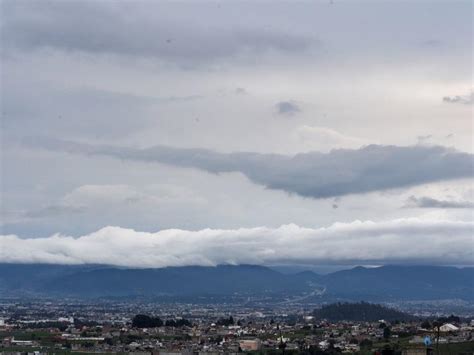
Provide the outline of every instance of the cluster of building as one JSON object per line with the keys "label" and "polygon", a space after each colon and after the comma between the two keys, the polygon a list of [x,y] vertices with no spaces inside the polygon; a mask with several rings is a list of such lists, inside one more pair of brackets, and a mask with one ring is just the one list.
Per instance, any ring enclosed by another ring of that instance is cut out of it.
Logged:
{"label": "cluster of building", "polygon": [[[439,344],[467,343],[473,341],[474,323],[463,320],[455,324],[447,323],[438,328],[426,329],[421,321],[399,322],[392,323],[381,320],[374,322],[332,322],[314,318],[308,310],[291,311],[283,308],[275,310],[230,306],[232,313],[220,305],[154,305],[148,304],[119,307],[115,303],[109,307],[105,304],[65,304],[61,307],[56,303],[46,304],[31,304],[26,307],[4,303],[0,309],[0,353],[50,353],[59,352],[171,354],[203,354],[289,351],[304,353],[359,353],[363,351],[375,354],[385,348],[397,349],[408,354],[426,354],[426,348]],[[191,322],[191,326],[139,328],[132,326],[133,315],[146,312],[163,320],[185,318]]]}

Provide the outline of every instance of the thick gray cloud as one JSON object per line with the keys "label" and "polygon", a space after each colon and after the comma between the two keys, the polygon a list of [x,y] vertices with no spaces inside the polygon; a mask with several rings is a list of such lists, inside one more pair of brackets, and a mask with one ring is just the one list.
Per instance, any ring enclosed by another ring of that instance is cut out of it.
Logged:
{"label": "thick gray cloud", "polygon": [[299,107],[295,102],[291,101],[281,101],[276,104],[277,111],[279,114],[286,115],[292,115],[297,113],[301,111]]}
{"label": "thick gray cloud", "polygon": [[27,143],[33,146],[79,154],[108,156],[120,159],[161,163],[179,167],[199,169],[213,173],[240,172],[254,182],[272,189],[278,189],[308,197],[323,198],[410,186],[437,181],[471,177],[473,172],[474,155],[439,146],[411,146],[407,147],[371,145],[356,150],[344,149],[333,150],[328,153],[311,152],[289,156],[274,154],[263,154],[247,152],[235,153],[219,153],[212,150],[176,148],[164,146],[156,146],[144,149],[87,144],[49,139],[32,139]]}
{"label": "thick gray cloud", "polygon": [[220,8],[215,4],[190,4],[184,5],[167,3],[137,2],[132,6],[123,3],[97,2],[62,2],[50,1],[34,3],[7,1],[4,5],[4,13],[3,36],[6,49],[52,49],[68,52],[79,52],[97,54],[109,54],[151,58],[188,65],[193,65],[218,59],[248,53],[256,53],[268,51],[299,52],[318,42],[314,38],[269,28],[263,28],[256,23],[245,26],[236,22],[233,26],[226,26],[226,22],[218,20],[224,12],[228,16],[232,10],[227,7]]}
{"label": "thick gray cloud", "polygon": [[164,267],[169,266],[235,264],[264,264],[338,262],[356,263],[365,262],[381,263],[394,262],[400,263],[473,264],[472,235],[473,223],[435,220],[422,220],[413,218],[395,220],[383,222],[357,221],[350,223],[337,223],[325,228],[303,228],[294,224],[273,228],[262,227],[252,228],[241,228],[233,230],[209,229],[194,231],[172,229],[151,233],[116,227],[107,227],[90,234],[75,238],[58,234],[44,238],[22,239],[14,235],[0,235],[0,262],[29,262],[75,264],[93,263],[141,267]]}
{"label": "thick gray cloud", "polygon": [[423,196],[422,197],[410,196],[406,202],[406,207],[429,208],[474,208],[474,203],[469,201],[441,200],[429,197]]}

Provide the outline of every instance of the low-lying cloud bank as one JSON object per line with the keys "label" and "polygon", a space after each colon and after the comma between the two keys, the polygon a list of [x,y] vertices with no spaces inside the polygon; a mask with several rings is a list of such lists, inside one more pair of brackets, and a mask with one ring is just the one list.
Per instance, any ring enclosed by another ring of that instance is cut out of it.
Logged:
{"label": "low-lying cloud bank", "polygon": [[156,146],[144,149],[124,147],[86,144],[67,141],[37,138],[29,140],[27,144],[46,149],[77,154],[106,156],[125,160],[161,163],[179,167],[194,168],[213,173],[240,172],[246,176],[253,182],[272,189],[277,189],[307,197],[324,198],[410,186],[439,181],[473,177],[474,155],[439,146],[396,146],[370,145],[357,149],[338,149],[325,153],[315,152],[303,153],[292,156],[276,154],[262,154],[253,152],[221,153],[204,149],[177,148],[165,146]]}
{"label": "low-lying cloud bank", "polygon": [[151,233],[116,227],[106,227],[93,233],[76,238],[57,234],[46,238],[23,239],[15,235],[0,235],[0,262],[16,263],[101,264],[135,267],[156,267],[198,265],[238,264],[327,263],[387,263],[464,264],[473,264],[473,222],[408,219],[399,219],[385,222],[357,221],[349,223],[336,223],[326,228],[310,229],[291,224],[275,228],[259,227],[230,230],[206,229],[195,231],[172,229]]}

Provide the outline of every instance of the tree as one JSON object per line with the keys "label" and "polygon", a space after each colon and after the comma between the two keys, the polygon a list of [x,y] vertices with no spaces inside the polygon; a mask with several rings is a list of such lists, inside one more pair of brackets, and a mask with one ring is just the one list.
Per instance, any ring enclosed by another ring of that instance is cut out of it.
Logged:
{"label": "tree", "polygon": [[385,339],[389,339],[391,335],[391,329],[389,327],[385,327],[383,333],[383,338]]}
{"label": "tree", "polygon": [[283,341],[283,337],[280,337],[280,341],[278,345],[278,348],[283,351],[281,352],[284,354],[287,344],[286,346],[286,342]]}
{"label": "tree", "polygon": [[160,327],[164,324],[163,323],[161,319],[157,317],[152,317],[145,315],[141,314],[137,314],[132,320],[132,326],[138,328],[149,328]]}
{"label": "tree", "polygon": [[324,306],[320,309],[313,310],[313,315],[318,319],[325,319],[333,321],[339,321],[343,320],[354,321],[375,321],[382,319],[389,321],[400,320],[410,320],[414,318],[413,316],[407,314],[391,308],[386,307],[381,305],[364,302],[358,303],[336,303]]}
{"label": "tree", "polygon": [[183,319],[173,320],[166,320],[165,325],[165,326],[174,327],[192,326],[191,322],[189,320],[182,318]]}
{"label": "tree", "polygon": [[165,322],[165,326],[170,327],[176,327],[176,322],[173,320],[166,320]]}
{"label": "tree", "polygon": [[445,319],[449,323],[460,323],[460,317],[456,316],[452,314],[453,315],[451,315]]}
{"label": "tree", "polygon": [[422,322],[420,326],[422,327],[420,328],[427,329],[431,329],[432,327],[431,323],[427,320],[426,320]]}
{"label": "tree", "polygon": [[440,330],[441,326],[445,323],[444,322],[443,318],[439,318],[439,319],[433,322],[433,326],[436,330],[436,353],[439,354],[439,348]]}
{"label": "tree", "polygon": [[228,317],[230,318],[222,318],[217,321],[217,325],[223,326],[227,326],[232,325],[234,324],[234,320],[232,316]]}

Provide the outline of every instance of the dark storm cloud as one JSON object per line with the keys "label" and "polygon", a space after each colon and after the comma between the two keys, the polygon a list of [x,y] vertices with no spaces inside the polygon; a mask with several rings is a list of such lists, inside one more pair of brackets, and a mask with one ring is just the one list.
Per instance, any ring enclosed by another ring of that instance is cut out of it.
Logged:
{"label": "dark storm cloud", "polygon": [[[112,54],[154,58],[191,65],[248,52],[274,50],[286,52],[298,52],[309,47],[315,41],[306,36],[265,28],[256,23],[251,26],[239,24],[231,26],[219,20],[221,16],[211,4],[189,5],[183,8],[180,4],[162,3],[136,3],[131,7],[123,3],[103,2],[17,2],[9,1],[4,4],[3,29],[3,40],[5,48],[22,50],[39,49],[54,49],[69,52],[81,52],[97,54]],[[192,11],[195,16],[189,16]]]}
{"label": "dark storm cloud", "polygon": [[299,107],[295,102],[291,101],[281,101],[276,104],[277,112],[282,115],[292,115],[297,113],[301,111]]}
{"label": "dark storm cloud", "polygon": [[307,197],[324,198],[410,186],[444,180],[471,177],[473,172],[474,155],[439,146],[412,146],[404,147],[394,146],[372,145],[353,150],[347,149],[337,149],[328,153],[310,152],[290,156],[274,154],[262,154],[250,152],[230,153],[223,153],[202,149],[189,149],[158,146],[144,149],[86,144],[48,139],[34,139],[27,144],[51,150],[80,154],[107,156],[127,160],[161,163],[179,167],[198,169],[213,173],[240,172],[256,183],[271,189],[277,189]]}
{"label": "dark storm cloud", "polygon": [[474,208],[474,203],[469,201],[462,201],[442,200],[436,199],[429,197],[424,196],[422,197],[410,196],[406,202],[406,207],[427,208]]}

